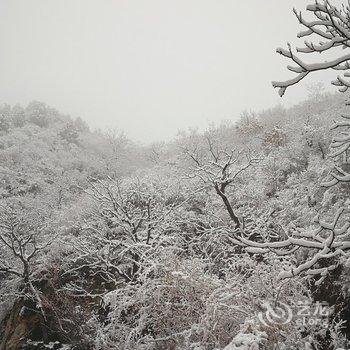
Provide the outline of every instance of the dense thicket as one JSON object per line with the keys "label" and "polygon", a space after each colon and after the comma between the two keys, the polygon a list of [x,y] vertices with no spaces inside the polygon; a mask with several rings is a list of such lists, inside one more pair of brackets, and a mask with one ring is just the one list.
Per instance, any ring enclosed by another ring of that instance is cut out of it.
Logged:
{"label": "dense thicket", "polygon": [[[349,262],[345,253],[317,258],[318,245],[285,246],[283,253],[273,245],[291,239],[304,239],[311,236],[320,241],[327,236],[322,230],[338,234],[338,243],[347,243],[349,231],[349,189],[346,182],[330,187],[335,170],[348,168],[348,157],[336,158],[329,150],[340,129],[331,130],[335,120],[342,123],[342,127],[349,127],[339,116],[348,114],[344,101],[345,96],[315,93],[306,101],[289,109],[278,107],[258,113],[245,112],[237,123],[227,122],[209,127],[205,132],[185,131],[169,142],[140,147],[118,133],[91,132],[83,121],[65,116],[39,102],[34,102],[25,107],[4,105],[0,109],[0,323],[0,349],[42,349],[50,347],[80,349],[275,349],[335,349],[347,347],[349,308]],[[296,320],[283,324],[262,324],[257,317],[266,305],[282,303],[292,307],[305,300],[310,306],[327,301],[332,311],[324,323],[300,325]],[[330,224],[340,210],[342,215],[334,225]]]}

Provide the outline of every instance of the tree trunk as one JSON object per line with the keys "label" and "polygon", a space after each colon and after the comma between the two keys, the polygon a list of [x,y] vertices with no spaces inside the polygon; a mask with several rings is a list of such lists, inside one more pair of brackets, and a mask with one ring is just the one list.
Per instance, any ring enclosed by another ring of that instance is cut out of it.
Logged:
{"label": "tree trunk", "polygon": [[235,227],[236,229],[240,227],[240,222],[238,218],[235,214],[231,205],[231,204],[224,191],[224,189],[221,190],[217,184],[215,185],[215,189],[217,193],[221,198],[228,212],[231,219],[235,224]]}

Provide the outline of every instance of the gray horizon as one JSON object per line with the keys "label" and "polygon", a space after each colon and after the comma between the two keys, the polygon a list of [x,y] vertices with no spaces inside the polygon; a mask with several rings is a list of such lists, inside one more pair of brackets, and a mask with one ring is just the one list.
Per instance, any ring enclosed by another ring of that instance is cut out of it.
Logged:
{"label": "gray horizon", "polygon": [[[93,128],[114,128],[124,132],[131,138],[140,142],[150,142],[170,139],[181,129],[192,127],[204,128],[210,123],[226,119],[236,120],[243,110],[259,111],[280,104],[287,107],[305,99],[307,95],[306,85],[324,80],[327,90],[334,91],[329,85],[330,75],[320,73],[309,79],[297,89],[291,88],[282,100],[271,86],[271,80],[282,80],[292,76],[285,67],[285,61],[274,51],[279,46],[285,47],[287,41],[294,43],[296,33],[300,28],[296,18],[291,14],[293,5],[279,0],[241,2],[225,0],[218,2],[212,0],[170,1],[153,0],[123,1],[85,1],[5,0],[0,3],[0,14],[1,60],[0,103],[18,103],[25,104],[32,100],[42,101],[64,113],[84,119]],[[297,0],[292,3],[297,9],[304,10],[309,1]]]}

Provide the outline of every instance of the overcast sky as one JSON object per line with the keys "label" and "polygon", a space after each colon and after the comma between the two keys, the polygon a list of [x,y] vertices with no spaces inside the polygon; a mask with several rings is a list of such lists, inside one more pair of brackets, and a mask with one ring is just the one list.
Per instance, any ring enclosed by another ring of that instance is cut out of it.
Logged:
{"label": "overcast sky", "polygon": [[178,129],[196,126],[203,128],[210,122],[226,119],[236,120],[243,110],[258,110],[274,106],[278,103],[289,105],[303,99],[306,95],[305,86],[313,81],[329,81],[328,76],[320,75],[306,81],[300,87],[290,89],[282,100],[271,86],[271,81],[290,77],[285,68],[286,61],[275,53],[275,49],[294,39],[299,26],[292,12],[292,6],[303,10],[310,1],[302,0],[26,0],[0,0],[0,102],[24,104],[32,100],[40,100],[74,117],[80,116],[93,127],[111,127],[123,130],[132,138],[144,142],[166,139],[176,134]]}

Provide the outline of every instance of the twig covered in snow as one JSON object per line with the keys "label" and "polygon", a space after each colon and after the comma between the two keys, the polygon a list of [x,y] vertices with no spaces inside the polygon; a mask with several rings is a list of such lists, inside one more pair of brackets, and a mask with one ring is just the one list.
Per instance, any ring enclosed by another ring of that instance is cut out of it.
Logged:
{"label": "twig covered in snow", "polygon": [[[296,48],[296,51],[303,54],[322,53],[340,48],[347,49],[350,47],[350,32],[349,19],[350,9],[349,5],[339,8],[330,4],[329,0],[324,0],[307,6],[307,11],[311,12],[316,19],[313,21],[307,21],[300,12],[294,9],[294,12],[300,24],[306,28],[298,34],[298,38],[313,37],[315,36],[319,38],[320,42],[304,40],[304,47]],[[332,69],[339,71],[345,71],[343,76],[338,75],[336,80],[332,82],[333,85],[338,86],[342,92],[346,91],[350,86],[350,81],[346,78],[350,78],[350,54],[347,53],[332,60],[313,63],[308,63],[300,58],[300,56],[294,53],[289,43],[286,49],[278,48],[276,52],[291,60],[294,65],[286,67],[292,72],[298,74],[293,78],[286,81],[273,81],[272,86],[279,89],[279,95],[283,96],[287,88],[297,84],[302,80],[310,73],[323,70]]]}

